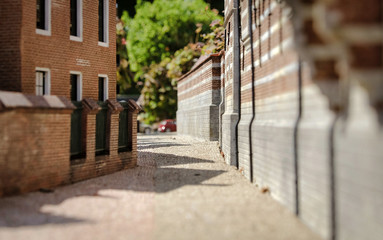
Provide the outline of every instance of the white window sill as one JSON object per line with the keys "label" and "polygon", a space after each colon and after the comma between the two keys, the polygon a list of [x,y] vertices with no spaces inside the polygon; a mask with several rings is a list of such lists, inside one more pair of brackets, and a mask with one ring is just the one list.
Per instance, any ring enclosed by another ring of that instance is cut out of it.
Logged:
{"label": "white window sill", "polygon": [[81,42],[83,41],[82,37],[75,36],[71,35],[70,38],[70,40],[74,41]]}
{"label": "white window sill", "polygon": [[51,31],[50,30],[36,29],[36,33],[41,35],[50,36],[51,36]]}
{"label": "white window sill", "polygon": [[109,43],[107,42],[98,42],[98,45],[104,47],[109,47]]}

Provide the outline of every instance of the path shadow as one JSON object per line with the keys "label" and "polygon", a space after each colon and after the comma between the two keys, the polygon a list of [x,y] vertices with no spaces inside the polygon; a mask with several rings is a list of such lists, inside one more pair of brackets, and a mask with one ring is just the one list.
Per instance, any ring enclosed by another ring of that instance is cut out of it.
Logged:
{"label": "path shadow", "polygon": [[140,150],[149,149],[153,149],[165,147],[180,146],[190,146],[190,144],[179,144],[172,142],[162,142],[158,143],[150,142],[140,142],[139,145],[138,149]]}
{"label": "path shadow", "polygon": [[156,153],[149,153],[152,157],[152,158],[156,160],[156,166],[159,167],[169,166],[193,164],[214,163],[214,161],[210,160],[196,158],[184,156],[180,156],[172,154]]}
{"label": "path shadow", "polygon": [[[145,152],[144,158],[139,159],[139,166],[135,168],[122,171],[66,186],[56,188],[53,192],[49,193],[35,192],[13,197],[0,198],[0,229],[9,227],[14,228],[25,226],[32,226],[52,224],[61,224],[91,222],[90,220],[52,214],[42,210],[44,206],[51,205],[58,205],[67,200],[81,197],[98,198],[117,198],[112,196],[108,196],[108,191],[103,190],[111,190],[164,193],[189,185],[205,187],[222,187],[228,185],[216,184],[206,184],[205,181],[223,174],[225,171],[219,170],[191,169],[187,166],[184,167],[180,164],[214,164],[214,161],[210,160],[159,153]],[[126,204],[135,204],[127,202]]]}

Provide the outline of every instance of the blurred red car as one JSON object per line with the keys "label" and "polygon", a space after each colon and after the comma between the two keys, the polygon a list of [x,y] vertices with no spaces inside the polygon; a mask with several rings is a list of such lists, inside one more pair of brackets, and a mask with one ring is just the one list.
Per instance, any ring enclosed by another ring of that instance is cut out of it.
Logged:
{"label": "blurred red car", "polygon": [[173,132],[177,130],[176,127],[176,120],[172,119],[168,119],[161,121],[159,125],[158,130],[160,132]]}

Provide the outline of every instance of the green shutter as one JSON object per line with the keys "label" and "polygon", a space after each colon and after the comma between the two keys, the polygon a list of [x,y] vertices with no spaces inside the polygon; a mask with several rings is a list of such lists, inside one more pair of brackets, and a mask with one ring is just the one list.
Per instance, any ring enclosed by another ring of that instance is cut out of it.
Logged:
{"label": "green shutter", "polygon": [[108,114],[107,102],[100,102],[99,105],[100,105],[102,109],[97,113],[96,118],[96,155],[103,155],[108,154],[107,147],[106,135],[107,125],[107,112]]}
{"label": "green shutter", "polygon": [[71,159],[74,159],[84,157],[84,152],[83,152],[81,139],[82,135],[81,133],[82,129],[81,130],[82,122],[82,103],[80,102],[72,102],[76,107],[76,109],[72,112],[71,117],[71,138],[70,147]]}
{"label": "green shutter", "polygon": [[130,122],[128,107],[127,103],[122,102],[124,103],[120,103],[124,108],[124,110],[120,113],[119,118],[119,132],[118,151],[121,152],[130,151],[132,150],[131,141],[129,141],[129,137],[130,131],[129,132],[130,126]]}

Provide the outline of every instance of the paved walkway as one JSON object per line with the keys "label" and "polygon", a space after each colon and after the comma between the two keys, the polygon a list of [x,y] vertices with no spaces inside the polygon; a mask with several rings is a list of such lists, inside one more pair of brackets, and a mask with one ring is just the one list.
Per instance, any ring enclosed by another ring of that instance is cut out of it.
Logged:
{"label": "paved walkway", "polygon": [[152,136],[139,136],[139,167],[102,177],[55,189],[54,193],[44,193],[36,192],[20,196],[0,199],[0,239],[135,239],[162,239],[167,240],[196,239],[295,239],[321,239],[306,227],[291,213],[272,199],[269,195],[263,194],[253,186],[235,169],[225,164],[219,154],[216,143],[201,142],[174,135],[154,135]]}

